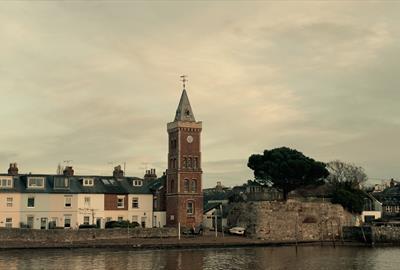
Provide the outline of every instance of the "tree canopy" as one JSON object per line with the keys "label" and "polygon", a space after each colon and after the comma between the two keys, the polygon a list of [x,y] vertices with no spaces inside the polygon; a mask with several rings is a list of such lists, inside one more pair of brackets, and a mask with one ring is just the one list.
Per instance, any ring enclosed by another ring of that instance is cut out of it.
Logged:
{"label": "tree canopy", "polygon": [[337,185],[341,183],[345,183],[355,189],[360,188],[361,185],[367,181],[367,176],[363,168],[350,163],[343,162],[339,160],[335,160],[327,163],[327,168],[329,172],[329,176],[327,178],[328,182],[334,185]]}
{"label": "tree canopy", "polygon": [[324,163],[315,160],[296,150],[284,147],[269,150],[265,150],[263,154],[254,154],[249,157],[248,163],[248,167],[254,171],[254,175],[256,179],[269,183],[283,191],[284,199],[287,199],[287,195],[290,191],[303,186],[323,184],[325,179],[329,174]]}

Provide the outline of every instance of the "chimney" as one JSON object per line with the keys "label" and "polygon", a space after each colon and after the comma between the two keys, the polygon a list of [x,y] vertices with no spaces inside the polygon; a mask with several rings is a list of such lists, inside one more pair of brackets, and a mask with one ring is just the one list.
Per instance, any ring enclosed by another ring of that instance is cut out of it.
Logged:
{"label": "chimney", "polygon": [[154,169],[149,169],[151,170],[146,170],[146,172],[144,176],[144,180],[146,181],[147,180],[152,180],[157,179],[156,170]]}
{"label": "chimney", "polygon": [[124,177],[124,171],[122,170],[120,165],[119,165],[115,167],[114,166],[113,177],[117,178],[121,178]]}
{"label": "chimney", "polygon": [[69,176],[73,176],[74,175],[74,171],[72,166],[66,166],[63,171],[63,175],[69,177]]}
{"label": "chimney", "polygon": [[9,169],[8,170],[8,174],[14,176],[18,175],[18,170],[17,163],[10,163]]}

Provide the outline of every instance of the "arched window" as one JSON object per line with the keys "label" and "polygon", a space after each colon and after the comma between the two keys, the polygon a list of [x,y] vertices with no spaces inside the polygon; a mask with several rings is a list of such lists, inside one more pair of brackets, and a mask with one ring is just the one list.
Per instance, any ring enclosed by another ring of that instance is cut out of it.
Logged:
{"label": "arched window", "polygon": [[175,168],[177,168],[177,164],[176,159],[175,157],[173,160],[174,165],[172,166]]}
{"label": "arched window", "polygon": [[189,181],[190,180],[186,179],[184,181],[184,190],[185,192],[189,192]]}
{"label": "arched window", "polygon": [[192,158],[190,157],[188,158],[187,167],[190,168],[192,167]]}
{"label": "arched window", "polygon": [[196,169],[197,169],[198,163],[198,159],[196,156],[193,160],[193,168]]}
{"label": "arched window", "polygon": [[185,156],[183,159],[183,168],[186,168],[187,166],[187,159]]}
{"label": "arched window", "polygon": [[171,193],[174,192],[174,180],[172,179],[170,183],[170,191]]}
{"label": "arched window", "polygon": [[195,193],[197,190],[197,183],[196,179],[192,179],[191,184],[191,192]]}

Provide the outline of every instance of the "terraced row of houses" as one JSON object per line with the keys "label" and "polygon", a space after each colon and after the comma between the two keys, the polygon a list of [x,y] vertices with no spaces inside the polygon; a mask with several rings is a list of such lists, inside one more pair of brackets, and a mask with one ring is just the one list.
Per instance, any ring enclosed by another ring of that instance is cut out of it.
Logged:
{"label": "terraced row of houses", "polygon": [[66,167],[62,175],[24,174],[18,174],[18,169],[15,164],[11,164],[8,174],[0,174],[0,227],[41,229],[62,228],[77,228],[82,224],[95,224],[102,228],[107,221],[127,220],[133,222],[137,222],[143,227],[165,226],[165,210],[160,202],[159,190],[163,188],[162,179],[157,179],[155,172],[149,176],[143,179],[135,177],[125,177],[119,165],[115,168],[113,176],[75,176],[72,167]]}

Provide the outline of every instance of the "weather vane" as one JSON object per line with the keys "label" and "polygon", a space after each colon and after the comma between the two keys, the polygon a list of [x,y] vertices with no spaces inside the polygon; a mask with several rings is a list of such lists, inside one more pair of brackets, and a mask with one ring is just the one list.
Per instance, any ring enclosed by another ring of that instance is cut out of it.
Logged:
{"label": "weather vane", "polygon": [[186,82],[189,81],[187,79],[187,75],[182,75],[180,76],[182,83],[183,81],[183,88],[184,90],[186,86]]}

